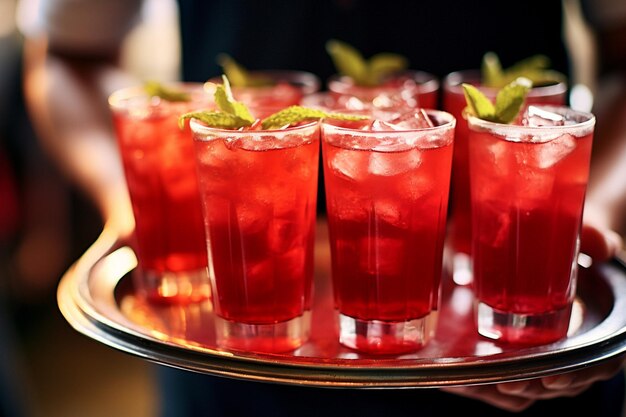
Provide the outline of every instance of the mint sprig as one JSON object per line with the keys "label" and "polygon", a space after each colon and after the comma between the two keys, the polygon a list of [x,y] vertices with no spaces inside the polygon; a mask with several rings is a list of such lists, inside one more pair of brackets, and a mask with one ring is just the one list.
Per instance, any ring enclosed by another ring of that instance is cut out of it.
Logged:
{"label": "mint sprig", "polygon": [[559,72],[549,69],[550,63],[550,59],[544,55],[535,55],[522,60],[507,68],[503,68],[497,55],[493,52],[488,52],[483,57],[481,68],[482,85],[486,87],[498,88],[502,88],[521,77],[527,78],[532,81],[534,86],[549,85],[565,81],[565,76]]}
{"label": "mint sprig", "polygon": [[352,78],[355,84],[363,86],[377,86],[383,81],[386,76],[406,69],[408,66],[408,62],[406,58],[398,54],[390,53],[379,53],[366,60],[360,52],[352,46],[344,42],[336,40],[331,40],[326,43],[326,48],[339,74]]}
{"label": "mint sprig", "polygon": [[252,74],[239,63],[230,56],[226,54],[219,54],[217,57],[217,61],[230,81],[233,87],[256,87],[269,86],[273,85],[273,81],[269,77],[265,77],[257,74]]}
{"label": "mint sprig", "polygon": [[308,108],[300,106],[290,106],[265,118],[261,123],[262,129],[271,130],[307,121],[313,121],[326,118],[338,120],[355,121],[368,119],[370,117],[364,116],[350,115],[339,113],[330,113],[315,109]]}
{"label": "mint sprig", "polygon": [[148,81],[143,85],[144,90],[149,96],[154,97],[158,97],[164,100],[172,102],[187,102],[191,100],[191,96],[186,92],[166,87],[160,83],[156,81]]}
{"label": "mint sprig", "polygon": [[[237,129],[254,126],[256,120],[251,114],[245,104],[236,101],[233,96],[227,76],[223,75],[223,85],[217,85],[214,96],[218,111],[201,111],[191,112],[181,115],[178,120],[179,127],[184,129],[185,121],[193,118],[197,119],[211,127],[226,129]],[[328,113],[320,110],[307,108],[299,106],[291,106],[269,116],[261,121],[261,128],[265,130],[277,129],[306,121],[312,121],[327,118],[352,121],[365,120],[367,116],[348,115],[339,113]]]}
{"label": "mint sprig", "polygon": [[532,87],[532,82],[525,78],[519,78],[501,89],[496,96],[495,104],[490,101],[478,88],[469,84],[462,84],[463,89],[467,105],[467,111],[471,114],[481,119],[498,123],[508,124],[516,119],[528,93]]}

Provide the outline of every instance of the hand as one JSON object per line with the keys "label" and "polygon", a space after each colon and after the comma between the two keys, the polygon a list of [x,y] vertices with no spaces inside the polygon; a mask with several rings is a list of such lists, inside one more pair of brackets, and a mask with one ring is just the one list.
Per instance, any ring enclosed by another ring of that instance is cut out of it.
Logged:
{"label": "hand", "polygon": [[609,379],[621,370],[626,356],[622,355],[602,363],[573,372],[540,378],[521,381],[483,385],[441,388],[443,391],[478,400],[508,411],[515,412],[522,411],[529,407],[537,400],[576,396],[588,389],[594,382]]}
{"label": "hand", "polygon": [[610,227],[611,220],[606,211],[599,209],[592,204],[586,204],[585,209],[581,234],[581,251],[597,261],[604,261],[616,255],[622,248],[624,243],[622,237]]}

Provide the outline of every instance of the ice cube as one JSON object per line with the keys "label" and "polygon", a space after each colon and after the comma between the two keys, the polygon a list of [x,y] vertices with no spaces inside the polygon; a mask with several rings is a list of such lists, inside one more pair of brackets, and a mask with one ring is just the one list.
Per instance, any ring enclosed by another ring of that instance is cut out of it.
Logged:
{"label": "ice cube", "polygon": [[364,130],[375,131],[398,131],[403,129],[399,126],[381,120],[375,119],[370,125],[366,126]]}
{"label": "ice cube", "polygon": [[414,109],[395,118],[389,121],[389,123],[394,125],[400,130],[409,130],[429,128],[434,126],[432,121],[424,109]]}
{"label": "ice cube", "polygon": [[281,278],[290,277],[300,281],[305,275],[305,269],[306,251],[304,245],[299,245],[294,247],[277,258],[276,268],[278,273]]}
{"label": "ice cube", "polygon": [[410,149],[410,150],[398,153],[373,152],[370,157],[368,167],[369,172],[374,175],[381,176],[393,176],[407,172],[420,166],[422,161],[422,157],[421,152],[417,149]]}
{"label": "ice cube", "polygon": [[406,228],[406,218],[401,211],[398,205],[398,201],[394,199],[379,199],[373,202],[373,211],[374,221],[381,221],[400,228]]}
{"label": "ice cube", "polygon": [[528,126],[534,127],[551,126],[561,126],[565,125],[565,117],[557,113],[549,111],[545,109],[535,106],[530,105],[526,110],[522,118],[522,124]]}
{"label": "ice cube", "polygon": [[531,145],[527,148],[528,152],[521,152],[516,155],[519,163],[524,163],[537,168],[543,169],[547,169],[552,167],[572,152],[576,147],[576,138],[568,134],[564,134],[545,143],[538,143]]}
{"label": "ice cube", "polygon": [[360,181],[364,179],[367,174],[363,168],[367,163],[368,153],[366,152],[353,151],[349,150],[339,150],[330,161],[330,165],[335,174],[336,175],[355,181]]}

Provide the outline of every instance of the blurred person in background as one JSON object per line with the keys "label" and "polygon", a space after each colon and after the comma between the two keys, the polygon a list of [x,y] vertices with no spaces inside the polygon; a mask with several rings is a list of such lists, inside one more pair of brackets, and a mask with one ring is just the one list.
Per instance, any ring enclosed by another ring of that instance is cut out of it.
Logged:
{"label": "blurred person in background", "polygon": [[[360,0],[301,1],[296,3],[276,1],[209,1],[179,0],[182,80],[203,81],[221,72],[214,58],[224,51],[251,69],[298,69],[313,72],[325,80],[335,71],[324,47],[327,40],[334,38],[348,42],[368,56],[381,51],[398,52],[408,57],[412,67],[442,76],[453,71],[477,67],[485,51],[496,51],[505,66],[539,52],[551,57],[553,68],[585,82],[597,95],[594,110],[597,117],[594,158],[582,239],[583,250],[598,261],[610,258],[620,249],[626,226],[624,219],[626,150],[626,94],[606,94],[602,81],[611,80],[611,93],[626,91],[626,9],[623,2],[612,0],[587,0],[581,6],[575,1],[551,2],[532,0],[512,6],[506,2],[487,0],[479,2],[441,1],[435,2],[389,1],[382,4]],[[26,90],[30,111],[43,147],[73,181],[97,204],[104,222],[124,234],[132,232],[132,214],[106,100],[113,90],[140,82],[120,66],[120,51],[125,38],[140,18],[141,0],[49,0],[40,2],[40,21],[29,34],[26,62]],[[437,390],[330,390],[261,384],[213,377],[159,367],[162,390],[161,413],[165,416],[294,415],[351,415],[449,415],[463,411],[482,416],[508,415],[512,412],[534,416],[576,412],[607,416],[620,416],[624,398],[623,357],[575,372],[527,381]],[[563,40],[564,16],[584,15],[590,35]],[[159,56],[158,45],[147,44],[150,53]]]}

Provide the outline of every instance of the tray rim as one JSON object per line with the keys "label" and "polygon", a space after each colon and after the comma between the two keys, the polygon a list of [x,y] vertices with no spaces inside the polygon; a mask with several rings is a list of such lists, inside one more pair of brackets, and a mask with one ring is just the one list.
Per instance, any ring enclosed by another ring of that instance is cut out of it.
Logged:
{"label": "tray rim", "polygon": [[[113,231],[105,229],[97,240],[65,273],[58,286],[57,301],[62,314],[75,330],[107,346],[155,363],[196,372],[241,379],[287,384],[328,387],[388,388],[399,387],[412,387],[416,388],[482,384],[527,379],[571,371],[604,361],[626,352],[626,318],[617,331],[572,347],[546,351],[530,348],[524,357],[489,355],[474,361],[446,361],[442,358],[435,362],[425,359],[362,359],[358,365],[351,359],[333,358],[331,362],[308,362],[286,363],[270,354],[225,351],[203,346],[186,347],[148,335],[102,314],[91,302],[87,284],[91,270],[99,261],[125,247],[124,240]],[[615,274],[605,274],[611,290],[620,289],[626,294],[626,282]],[[622,275],[626,274],[624,264],[604,264],[600,267],[620,269]],[[613,304],[613,311],[618,306],[626,312],[626,300],[618,298],[619,304]],[[124,321],[132,325],[132,321],[119,312]],[[595,331],[605,323],[606,319],[589,331]],[[113,289],[122,278],[118,277]],[[607,318],[615,314],[612,310]]]}

